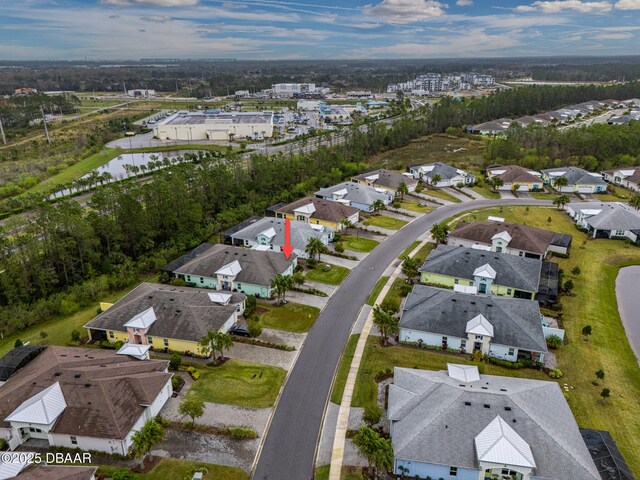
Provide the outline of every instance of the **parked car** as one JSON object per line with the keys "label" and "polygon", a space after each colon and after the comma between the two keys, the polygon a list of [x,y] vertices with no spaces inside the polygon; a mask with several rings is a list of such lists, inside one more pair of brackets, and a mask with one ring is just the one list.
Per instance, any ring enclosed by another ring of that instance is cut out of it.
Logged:
{"label": "parked car", "polygon": [[229,332],[230,334],[238,336],[249,337],[250,335],[248,329],[243,325],[238,324],[234,324],[230,329]]}

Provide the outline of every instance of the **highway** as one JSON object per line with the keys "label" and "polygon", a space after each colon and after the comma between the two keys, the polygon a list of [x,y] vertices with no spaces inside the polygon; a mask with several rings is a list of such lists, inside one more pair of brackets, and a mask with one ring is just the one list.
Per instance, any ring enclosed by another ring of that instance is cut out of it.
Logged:
{"label": "highway", "polygon": [[517,205],[550,206],[550,201],[527,199],[515,199],[493,200],[488,199],[443,206],[417,219],[379,245],[354,268],[341,286],[330,299],[306,339],[276,407],[252,478],[256,480],[305,480],[313,478],[315,454],[323,418],[335,370],[354,323],[371,290],[387,268],[417,237],[429,230],[433,224],[472,209],[502,205]]}

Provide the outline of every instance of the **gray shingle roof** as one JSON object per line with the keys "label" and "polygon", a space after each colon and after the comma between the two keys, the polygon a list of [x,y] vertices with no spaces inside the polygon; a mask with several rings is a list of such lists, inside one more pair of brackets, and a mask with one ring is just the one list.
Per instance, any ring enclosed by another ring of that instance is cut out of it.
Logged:
{"label": "gray shingle roof", "polygon": [[394,195],[389,192],[380,192],[374,187],[357,183],[358,182],[344,182],[333,186],[321,189],[313,194],[319,197],[331,199],[333,193],[345,189],[347,190],[347,194],[343,198],[348,201],[367,205],[371,205],[377,200],[381,200],[386,203],[390,202],[388,197]]}
{"label": "gray shingle roof", "polygon": [[[543,173],[550,174],[556,172],[564,172],[564,174],[559,176],[567,177],[568,185],[606,185],[606,182],[601,178],[583,169],[573,166],[542,170]],[[557,178],[556,176],[551,178]]]}
{"label": "gray shingle roof", "polygon": [[111,307],[104,311],[88,323],[86,327],[91,328],[126,332],[124,325],[136,315],[152,307],[157,318],[147,332],[150,337],[168,338],[198,342],[210,330],[219,330],[223,325],[233,314],[236,309],[236,305],[246,299],[246,295],[234,292],[229,305],[222,305],[212,302],[208,295],[212,290],[185,287],[177,287],[147,283],[142,283]]}
{"label": "gray shingle roof", "polygon": [[[517,165],[508,165],[503,167],[497,167],[492,169],[488,169],[491,174],[500,178],[506,183],[531,183],[542,182],[541,178],[531,173],[533,170]],[[493,173],[496,171],[505,171],[502,173]]]}
{"label": "gray shingle roof", "polygon": [[314,220],[321,220],[338,223],[343,219],[350,217],[359,211],[357,208],[340,203],[314,197],[306,197],[289,204],[280,204],[272,208],[272,211],[293,214],[296,209],[303,207],[311,203],[315,206],[315,211],[310,218]]}
{"label": "gray shingle roof", "polygon": [[424,173],[423,178],[432,178],[436,175],[439,175],[442,180],[449,180],[455,177],[460,175],[465,174],[469,177],[475,178],[475,176],[456,168],[444,163],[440,162],[434,162],[436,163],[416,165],[408,168],[411,169],[416,169],[422,167],[427,167],[434,166],[429,172]]}
{"label": "gray shingle roof", "polygon": [[494,326],[494,335],[492,342],[501,345],[532,351],[547,352],[545,337],[543,333],[539,307],[537,301],[486,296],[468,295],[447,290],[420,285],[416,285],[411,293],[407,296],[400,321],[399,327],[461,338],[467,338],[465,331],[467,322],[478,315],[482,315]]}
{"label": "gray shingle roof", "polygon": [[600,210],[600,213],[590,216],[586,218],[587,223],[596,229],[607,230],[632,230],[640,228],[640,214],[629,205],[617,202],[583,202],[579,203],[574,203],[570,204],[570,208],[575,211],[592,210]]}
{"label": "gray shingle roof", "polygon": [[474,271],[479,267],[488,263],[496,272],[496,277],[493,283],[499,285],[532,292],[537,292],[539,283],[542,261],[536,259],[526,258],[508,254],[489,252],[468,248],[444,245],[440,245],[431,252],[419,271],[472,280],[474,279]]}
{"label": "gray shingle roof", "polygon": [[389,417],[392,422],[392,442],[396,458],[412,461],[478,469],[473,439],[499,415],[530,445],[536,464],[533,476],[544,480],[601,480],[598,472],[583,441],[574,418],[557,383],[553,382],[496,376],[481,375],[480,380],[466,384],[449,377],[446,371],[427,371],[395,367],[394,382],[389,389]]}
{"label": "gray shingle roof", "polygon": [[295,255],[290,256],[288,261],[281,252],[251,250],[246,248],[217,244],[209,247],[197,255],[183,263],[180,267],[170,270],[168,265],[164,270],[177,274],[194,275],[208,277],[213,277],[216,271],[222,267],[236,261],[240,263],[242,269],[236,278],[237,282],[266,286],[270,286],[275,275],[284,273],[295,260]]}
{"label": "gray shingle roof", "polygon": [[[285,227],[285,219],[268,217],[257,220],[232,234],[232,239],[256,241],[256,237],[261,233],[271,228],[275,230],[275,234],[270,243],[277,246],[284,246],[285,242],[285,237],[284,233]],[[323,235],[329,234],[333,235],[333,229],[324,226],[325,231],[321,232],[313,228],[310,224],[304,222],[290,221],[291,244],[294,248],[304,251],[310,239],[315,238],[322,239]]]}
{"label": "gray shingle roof", "polygon": [[396,190],[401,183],[405,183],[408,187],[417,184],[417,180],[412,177],[393,171],[385,169],[378,169],[376,170],[367,172],[352,178],[354,180],[363,181],[367,181],[367,177],[378,175],[378,179],[372,182],[374,185],[378,185],[382,187],[390,188]]}

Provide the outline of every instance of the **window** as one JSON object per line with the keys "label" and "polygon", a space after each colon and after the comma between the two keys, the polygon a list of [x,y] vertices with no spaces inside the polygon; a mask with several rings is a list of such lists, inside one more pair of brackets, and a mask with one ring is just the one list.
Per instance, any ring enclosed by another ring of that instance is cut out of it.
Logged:
{"label": "window", "polygon": [[70,441],[72,445],[78,445],[77,437],[75,436],[70,436]]}
{"label": "window", "polygon": [[237,283],[236,286],[238,289],[242,288],[241,284],[239,283]]}
{"label": "window", "polygon": [[458,278],[457,280],[456,278],[454,281],[454,284],[458,284],[459,282]]}
{"label": "window", "polygon": [[452,476],[457,476],[457,467],[450,467],[450,470],[449,475]]}
{"label": "window", "polygon": [[186,277],[186,281],[189,282],[191,282],[191,278],[190,275],[187,275]]}
{"label": "window", "polygon": [[474,282],[473,281],[469,281],[469,286],[474,286]]}
{"label": "window", "polygon": [[513,356],[515,352],[515,349],[513,348],[509,348],[508,353],[509,356]]}
{"label": "window", "polygon": [[115,338],[114,332],[113,331],[109,331],[109,338],[113,338],[111,339]]}
{"label": "window", "polygon": [[164,346],[167,347],[169,346],[169,340],[165,338],[164,341]]}
{"label": "window", "polygon": [[512,293],[512,289],[508,288],[507,291],[507,295],[511,295]]}
{"label": "window", "polygon": [[147,337],[147,341],[149,344],[153,343],[153,338],[149,336]]}
{"label": "window", "polygon": [[200,277],[200,283],[203,284],[204,282],[204,278],[202,277]]}
{"label": "window", "polygon": [[461,340],[461,343],[460,344],[462,349],[466,348],[466,340]]}
{"label": "window", "polygon": [[483,336],[481,335],[475,335],[475,339],[479,341],[482,341],[483,340]]}

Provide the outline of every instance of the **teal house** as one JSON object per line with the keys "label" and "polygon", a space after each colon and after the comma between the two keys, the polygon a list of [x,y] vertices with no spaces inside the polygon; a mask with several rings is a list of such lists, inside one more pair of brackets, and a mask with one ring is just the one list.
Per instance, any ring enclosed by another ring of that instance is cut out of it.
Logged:
{"label": "teal house", "polygon": [[297,264],[297,257],[293,254],[287,260],[283,253],[279,252],[251,249],[220,244],[215,245],[206,243],[201,245],[163,268],[163,272],[170,277],[184,280],[188,286],[244,293],[248,296],[254,295],[261,298],[269,298],[272,294],[271,282],[278,275],[292,275]]}

